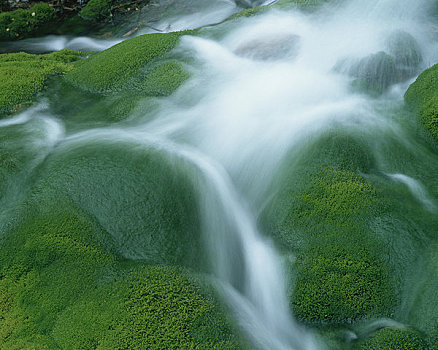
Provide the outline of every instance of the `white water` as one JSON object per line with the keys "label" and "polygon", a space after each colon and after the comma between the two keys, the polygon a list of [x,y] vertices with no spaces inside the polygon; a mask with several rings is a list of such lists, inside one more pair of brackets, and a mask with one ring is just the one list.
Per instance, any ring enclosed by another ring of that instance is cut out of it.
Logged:
{"label": "white water", "polygon": [[[351,77],[332,70],[339,61],[348,58],[359,59],[386,49],[385,39],[391,32],[403,30],[418,40],[424,59],[423,67],[437,60],[436,44],[426,45],[430,40],[428,22],[420,20],[430,1],[422,0],[353,0],[347,6],[328,8],[315,15],[304,15],[298,12],[274,12],[258,17],[243,20],[239,27],[218,41],[192,37],[184,37],[180,48],[195,58],[196,62],[192,68],[193,78],[172,97],[162,101],[161,110],[150,123],[136,119],[136,127],[97,129],[68,137],[65,142],[78,142],[100,138],[112,140],[119,138],[159,148],[185,159],[203,174],[199,179],[201,188],[205,241],[210,253],[212,271],[219,281],[228,302],[242,328],[257,348],[270,349],[322,349],[311,333],[298,325],[289,311],[285,273],[281,258],[272,245],[257,229],[256,217],[272,187],[273,177],[286,155],[298,155],[300,150],[313,136],[338,126],[366,133],[375,130],[391,130],[392,123],[374,109],[375,100],[363,95],[352,92],[350,88]],[[398,175],[393,178],[404,182],[418,196],[418,187],[410,180]],[[27,122],[29,118],[25,115],[9,121],[16,124]],[[60,133],[54,132],[54,139],[59,140]],[[401,96],[388,95],[399,101]]]}
{"label": "white water", "polygon": [[[329,8],[311,17],[297,12],[272,12],[263,16],[245,20],[239,27],[218,42],[189,36],[182,39],[182,47],[196,57],[197,62],[193,69],[194,78],[176,94],[173,100],[163,102],[163,113],[143,128],[148,133],[177,142],[183,140],[203,155],[194,162],[206,174],[211,190],[204,189],[204,231],[207,236],[213,268],[224,287],[226,297],[241,326],[256,347],[266,349],[322,349],[322,345],[317,343],[311,333],[298,326],[289,312],[283,266],[270,242],[262,238],[255,225],[255,216],[272,188],[273,175],[285,156],[296,153],[314,136],[337,126],[367,133],[378,131],[382,134],[394,132],[394,123],[378,113],[373,99],[350,91],[351,77],[333,71],[339,61],[350,58],[359,59],[387,49],[387,38],[393,33],[404,31],[417,40],[423,56],[423,67],[437,58],[436,46],[425,43],[430,41],[427,22],[420,20],[429,2],[409,0],[401,1],[387,0],[361,1],[357,0],[341,7]],[[385,98],[401,100],[403,88],[394,88]],[[192,105],[186,106],[186,95],[191,97]],[[401,86],[407,86],[407,81],[400,81]],[[211,163],[220,164],[221,171]],[[267,50],[267,54],[256,50]]]}
{"label": "white water", "polygon": [[424,186],[420,181],[406,175],[402,174],[386,174],[393,180],[404,184],[408,189],[413,196],[415,198],[428,210],[431,212],[436,212],[438,208],[436,204],[433,199],[428,193]]}

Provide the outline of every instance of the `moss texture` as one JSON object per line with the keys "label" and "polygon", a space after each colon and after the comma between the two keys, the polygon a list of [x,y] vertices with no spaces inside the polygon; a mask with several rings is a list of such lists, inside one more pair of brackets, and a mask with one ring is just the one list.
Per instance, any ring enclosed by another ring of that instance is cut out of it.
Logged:
{"label": "moss texture", "polygon": [[298,8],[307,11],[315,10],[316,9],[322,5],[330,1],[331,0],[279,0],[278,2],[273,5],[273,7],[284,8]]}
{"label": "moss texture", "polygon": [[5,40],[12,40],[21,39],[27,36],[35,34],[41,27],[54,20],[55,16],[55,11],[47,3],[38,3],[31,8],[26,10],[22,9],[19,9],[9,12],[0,13],[0,41]]}
{"label": "moss texture", "polygon": [[[7,233],[3,231],[0,243],[0,348],[5,349],[88,349],[92,348],[113,349],[170,348],[235,349],[240,347],[229,322],[211,294],[201,287],[186,269],[169,266],[173,264],[188,264],[198,252],[182,251],[196,241],[196,229],[189,230],[183,220],[194,220],[189,198],[185,198],[188,191],[176,169],[158,153],[120,146],[88,145],[81,144],[71,148],[58,150],[33,176],[34,185]],[[134,257],[133,252],[137,247],[140,253],[145,247],[148,254]],[[160,261],[160,265],[148,264]],[[134,260],[126,261],[127,256]]]}
{"label": "moss texture", "polygon": [[185,81],[189,78],[189,74],[184,69],[180,62],[174,61],[161,63],[146,72],[143,77],[138,80],[135,85],[135,89],[144,94],[151,96],[168,96],[173,92]]}
{"label": "moss texture", "polygon": [[431,349],[428,343],[418,331],[412,329],[391,327],[389,328],[385,328],[377,332],[369,338],[356,347],[361,350],[422,350]]}
{"label": "moss texture", "polygon": [[362,221],[362,216],[367,216],[374,208],[378,199],[376,189],[352,172],[326,169],[312,179],[310,187],[297,198],[296,205],[285,223],[289,227],[296,219],[307,233],[307,246],[303,254],[299,254],[297,282],[293,297],[293,307],[297,316],[304,321],[314,323],[343,323],[371,316],[384,314],[393,306],[394,295],[392,291],[388,271],[384,268],[384,263],[374,252],[378,242],[373,242],[372,237],[367,237]]}
{"label": "moss texture", "polygon": [[111,0],[89,0],[85,7],[81,10],[80,15],[86,19],[92,20],[105,18],[111,15]]}
{"label": "moss texture", "polygon": [[[123,42],[107,50],[86,59],[78,63],[72,71],[65,77],[69,82],[86,90],[92,92],[111,92],[129,88],[138,84],[138,77],[142,69],[147,68],[147,65],[153,63],[176,46],[182,33],[160,33],[140,36]],[[178,63],[168,63],[151,71],[151,79],[157,79],[157,85],[162,90],[170,91],[171,88],[162,88],[166,83],[165,79],[168,79],[168,83],[170,87],[177,86],[176,82],[183,82],[187,76],[181,67],[177,67]],[[152,80],[150,83],[145,84],[150,87],[155,85]]]}
{"label": "moss texture", "polygon": [[51,75],[63,74],[69,71],[72,67],[71,62],[78,60],[82,56],[76,51],[66,49],[46,55],[33,55],[24,53],[6,54],[0,55],[0,115],[16,110],[20,104],[27,104],[33,101],[37,93],[43,90],[47,78]]}
{"label": "moss texture", "polygon": [[419,120],[435,143],[438,144],[438,65],[434,65],[434,66],[424,71],[413,84],[411,84],[405,95],[405,102],[417,111]]}
{"label": "moss texture", "polygon": [[305,323],[314,324],[343,324],[376,316],[390,316],[396,301],[394,286],[391,277],[391,269],[384,259],[378,241],[369,231],[369,225],[381,212],[384,201],[378,189],[355,172],[360,171],[369,171],[373,165],[366,148],[361,142],[353,137],[333,134],[322,138],[306,150],[306,158],[302,163],[293,165],[293,172],[285,166],[277,194],[267,206],[264,213],[268,219],[267,229],[285,253],[293,252],[297,257],[291,278],[294,286],[291,296],[291,306],[296,317]]}

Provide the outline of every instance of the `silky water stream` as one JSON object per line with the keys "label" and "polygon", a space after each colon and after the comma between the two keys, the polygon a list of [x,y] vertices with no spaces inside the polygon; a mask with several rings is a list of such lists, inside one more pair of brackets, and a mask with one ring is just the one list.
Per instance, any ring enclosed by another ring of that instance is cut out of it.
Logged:
{"label": "silky water stream", "polygon": [[[329,130],[340,129],[367,139],[381,177],[407,188],[406,196],[411,196],[432,215],[437,213],[436,188],[414,177],[427,164],[436,172],[437,157],[412,137],[411,124],[402,118],[393,117],[403,104],[403,93],[419,72],[438,60],[438,46],[428,21],[427,12],[433,1],[421,0],[351,0],[324,7],[315,13],[307,14],[294,10],[273,9],[262,15],[224,23],[205,30],[205,35],[183,37],[176,51],[178,55],[189,58],[186,68],[191,72],[191,78],[170,97],[160,99],[150,114],[138,111],[125,121],[113,125],[93,127],[83,131],[84,126],[64,127],[62,117],[43,104],[11,119],[0,122],[1,128],[33,122],[42,125],[41,137],[47,142],[36,147],[42,150],[33,162],[42,162],[51,149],[102,141],[115,140],[155,149],[178,158],[194,170],[198,192],[203,239],[209,260],[209,269],[221,294],[243,332],[257,349],[325,349],[318,336],[296,322],[289,310],[288,285],[285,260],[293,260],[293,256],[280,256],[273,243],[258,227],[258,216],[276,188],[276,176],[285,159],[304,158],[307,144]],[[385,70],[384,60],[365,73],[377,78],[369,84],[383,94],[377,97],[352,87],[352,81],[361,76],[360,62],[369,57],[379,58],[380,53],[394,50],[392,43],[396,36],[405,38],[408,45],[412,44],[419,54],[409,56],[414,62],[401,62],[400,73]],[[420,157],[419,164],[400,165],[397,157],[389,152],[394,149],[403,149]]]}

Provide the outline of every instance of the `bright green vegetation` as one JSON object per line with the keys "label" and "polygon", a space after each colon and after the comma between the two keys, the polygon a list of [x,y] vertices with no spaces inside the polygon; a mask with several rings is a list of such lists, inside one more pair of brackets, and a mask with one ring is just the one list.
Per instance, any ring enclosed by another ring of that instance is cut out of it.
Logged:
{"label": "bright green vegetation", "polygon": [[369,338],[356,347],[361,350],[425,350],[430,349],[429,344],[419,332],[414,329],[389,327],[378,331]]}
{"label": "bright green vegetation", "polygon": [[79,15],[83,18],[87,20],[102,20],[111,19],[118,12],[120,8],[124,8],[124,9],[136,7],[141,4],[143,5],[147,4],[150,0],[144,0],[140,2],[130,3],[123,0],[89,0],[85,6],[80,12]]}
{"label": "bright green vegetation", "polygon": [[369,232],[368,225],[384,208],[385,202],[378,189],[355,172],[370,170],[374,164],[368,155],[367,147],[354,138],[333,133],[322,138],[306,150],[307,158],[298,165],[294,164],[295,174],[286,167],[283,171],[282,185],[264,213],[269,217],[267,229],[274,237],[284,252],[293,252],[297,258],[294,268],[296,276],[292,277],[294,288],[291,298],[291,306],[297,318],[306,323],[317,324],[344,324],[357,320],[377,316],[390,316],[396,300],[394,286],[391,276],[391,269],[381,255],[382,251],[376,238]]}
{"label": "bright green vegetation", "polygon": [[144,77],[139,80],[135,88],[144,94],[154,96],[168,96],[173,92],[185,81],[189,78],[189,74],[184,69],[180,63],[175,61],[161,63],[146,73]]}
{"label": "bright green vegetation", "polygon": [[424,71],[411,86],[410,86],[405,95],[405,99],[406,103],[417,111],[420,123],[423,125],[434,142],[438,142],[438,65],[434,65],[434,66]]}
{"label": "bright green vegetation", "polygon": [[111,12],[111,0],[89,0],[85,7],[81,10],[80,15],[81,16],[87,19],[101,19],[110,16]]}
{"label": "bright green vegetation", "polygon": [[21,104],[27,104],[33,101],[37,93],[43,90],[46,81],[49,76],[63,74],[69,71],[72,67],[72,62],[82,58],[78,52],[68,49],[44,55],[33,55],[24,53],[8,54],[0,55],[0,115],[16,110]]}
{"label": "bright green vegetation", "polygon": [[373,315],[385,314],[394,302],[388,272],[384,269],[384,264],[373,251],[378,242],[373,242],[371,237],[367,237],[365,228],[361,222],[364,215],[370,215],[377,205],[378,195],[376,189],[352,172],[330,169],[326,169],[310,180],[310,186],[297,199],[296,207],[292,209],[284,224],[291,225],[296,219],[302,228],[307,231],[307,246],[303,255],[299,254],[297,283],[293,298],[293,307],[298,317],[308,322],[347,322]]}
{"label": "bright green vegetation", "polygon": [[[178,63],[166,63],[156,68],[152,69],[150,78],[141,74],[143,69],[147,69],[147,66],[156,62],[177,45],[179,38],[184,32],[181,33],[151,34],[140,36],[123,42],[107,50],[92,56],[78,63],[74,69],[65,77],[67,81],[88,91],[93,92],[112,92],[130,88],[137,85],[142,85],[146,87],[146,92],[154,92],[160,95],[169,93],[182,82],[187,78],[187,74]],[[154,91],[155,80],[160,91]],[[143,83],[142,79],[151,80]]]}
{"label": "bright green vegetation", "polygon": [[21,39],[24,37],[35,34],[41,27],[52,21],[55,17],[55,12],[47,3],[39,3],[34,5],[31,9],[23,10],[25,9],[19,9],[9,12],[0,13],[0,41]]}
{"label": "bright green vegetation", "polygon": [[5,349],[122,349],[163,348],[236,349],[240,347],[230,323],[213,297],[187,269],[174,266],[189,265],[197,268],[201,253],[197,250],[196,208],[184,168],[160,153],[137,146],[101,142],[66,145],[51,155],[29,180],[30,194],[16,209],[17,213],[0,238],[0,348]]}
{"label": "bright green vegetation", "polygon": [[291,8],[295,7],[299,8],[303,10],[313,10],[326,3],[330,1],[331,0],[279,0],[278,2],[273,5],[273,7],[284,8]]}

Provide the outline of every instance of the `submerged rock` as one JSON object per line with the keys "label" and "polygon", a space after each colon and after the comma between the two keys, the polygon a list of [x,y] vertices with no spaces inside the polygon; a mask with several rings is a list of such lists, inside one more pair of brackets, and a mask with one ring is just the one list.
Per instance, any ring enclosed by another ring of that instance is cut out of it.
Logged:
{"label": "submerged rock", "polygon": [[408,33],[401,31],[397,31],[390,35],[386,41],[386,51],[381,51],[370,55],[360,59],[348,58],[340,61],[335,65],[334,70],[348,75],[354,78],[353,85],[358,90],[373,94],[380,94],[387,90],[391,85],[405,81],[418,73],[418,69],[422,61],[422,57],[420,47],[414,38]]}
{"label": "submerged rock", "polygon": [[364,91],[381,93],[387,89],[391,85],[397,82],[397,69],[395,61],[393,57],[382,51],[357,60],[358,59],[346,59],[340,62],[335,66],[334,70],[340,72],[348,74],[350,76],[355,78],[353,85],[357,88]]}
{"label": "submerged rock", "polygon": [[396,79],[399,81],[403,81],[413,76],[418,73],[418,68],[423,60],[420,47],[414,37],[408,33],[403,31],[398,31],[391,34],[386,40],[386,44],[388,52],[394,59],[397,68]]}
{"label": "submerged rock", "polygon": [[287,57],[293,57],[297,55],[299,46],[299,36],[295,35],[285,35],[283,36],[271,37],[256,39],[243,43],[234,51],[236,55],[256,60],[264,61],[281,59]]}

